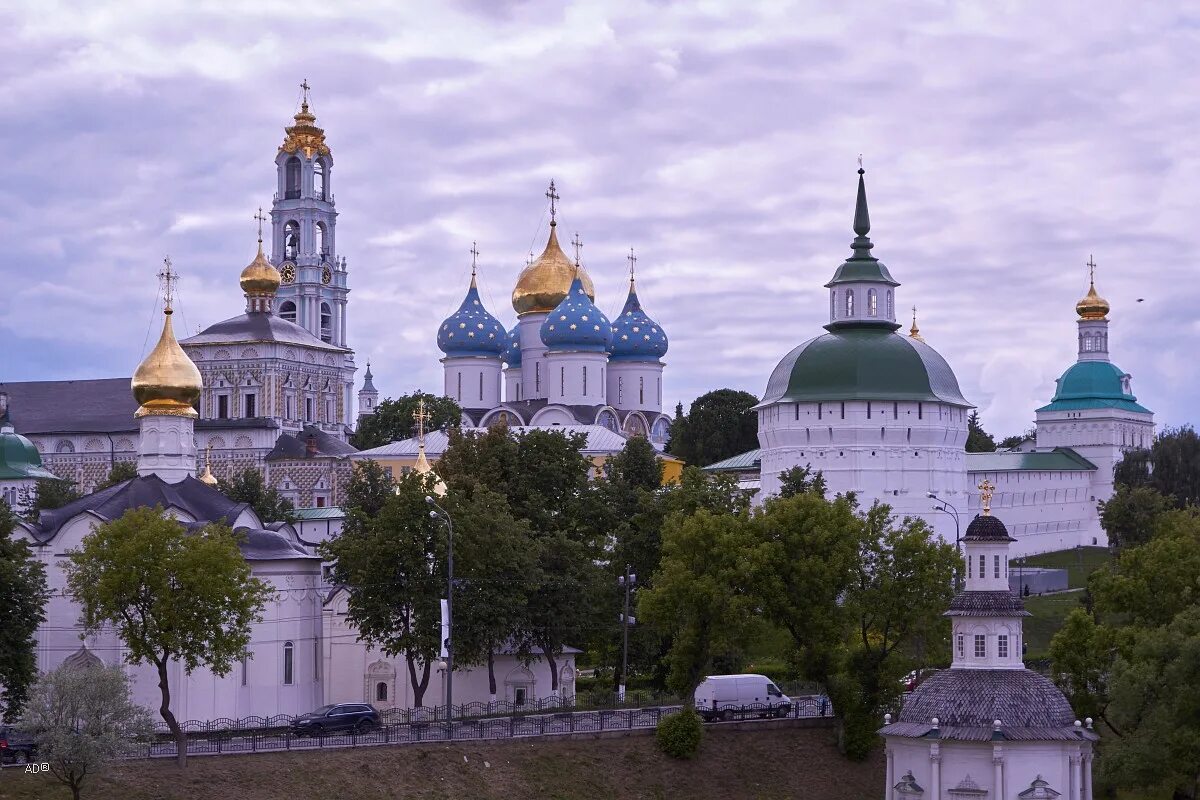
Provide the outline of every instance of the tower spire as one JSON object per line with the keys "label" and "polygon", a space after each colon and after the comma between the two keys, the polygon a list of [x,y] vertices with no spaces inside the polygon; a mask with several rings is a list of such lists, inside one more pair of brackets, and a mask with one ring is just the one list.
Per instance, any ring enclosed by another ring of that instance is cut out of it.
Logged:
{"label": "tower spire", "polygon": [[854,221],[854,230],[858,237],[865,239],[870,231],[870,223],[864,177],[865,171],[862,165],[862,158],[861,153],[859,157],[858,182],[858,189]]}

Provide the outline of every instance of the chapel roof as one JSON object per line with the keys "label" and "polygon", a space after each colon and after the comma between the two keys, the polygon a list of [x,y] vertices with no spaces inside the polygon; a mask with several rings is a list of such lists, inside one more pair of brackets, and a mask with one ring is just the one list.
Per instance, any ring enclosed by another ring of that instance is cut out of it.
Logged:
{"label": "chapel roof", "polygon": [[138,429],[133,415],[139,408],[130,391],[131,377],[101,379],[9,382],[0,383],[0,391],[9,394],[9,418],[17,432],[27,436],[58,433],[131,432]]}
{"label": "chapel roof", "polygon": [[195,335],[182,340],[181,344],[186,346],[260,342],[275,342],[344,353],[347,349],[323,341],[301,326],[270,313],[254,312],[240,315],[214,324]]}

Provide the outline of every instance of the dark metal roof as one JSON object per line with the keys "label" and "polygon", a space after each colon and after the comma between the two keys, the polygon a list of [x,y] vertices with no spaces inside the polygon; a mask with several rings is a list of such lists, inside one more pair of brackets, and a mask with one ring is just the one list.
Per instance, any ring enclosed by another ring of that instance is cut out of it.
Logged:
{"label": "dark metal roof", "polygon": [[212,325],[196,335],[182,340],[181,345],[196,345],[259,342],[265,341],[299,345],[336,352],[350,352],[346,349],[323,341],[301,326],[269,313],[256,312],[243,314]]}
{"label": "dark metal roof", "polygon": [[139,406],[131,394],[131,377],[84,380],[12,382],[0,383],[0,391],[9,394],[9,418],[16,431],[24,435],[63,433],[103,433],[132,432],[137,430],[134,414]]}
{"label": "dark metal roof", "polygon": [[1010,536],[1003,522],[994,516],[979,514],[968,525],[963,539],[967,541],[980,541],[1011,542],[1016,540]]}
{"label": "dark metal roof", "polygon": [[[266,456],[266,460],[302,460],[308,458],[332,457],[337,458],[359,452],[355,447],[328,433],[315,426],[305,426],[300,433],[293,435],[285,433],[278,437],[273,448]],[[311,457],[308,453],[308,440],[311,436],[316,442],[316,452]]]}
{"label": "dark metal roof", "polygon": [[[213,521],[232,526],[248,505],[233,501],[215,489],[190,476],[177,483],[167,483],[155,474],[131,479],[86,496],[57,509],[41,512],[38,522],[30,526],[34,538],[41,544],[48,544],[65,523],[79,515],[89,513],[107,521],[117,519],[130,509],[148,507],[178,508],[198,521],[187,525],[189,530],[196,530]],[[317,558],[293,543],[286,535],[269,530],[238,527],[239,547],[246,560],[295,559]]]}
{"label": "dark metal roof", "polygon": [[1054,448],[1054,450],[1027,452],[1010,452],[966,453],[966,463],[968,472],[1051,471],[1096,471],[1096,465],[1070,448]]}
{"label": "dark metal roof", "polygon": [[757,471],[761,468],[760,459],[761,450],[756,449],[748,451],[709,465],[702,468],[705,472],[744,472]]}
{"label": "dark metal roof", "polygon": [[1046,677],[1026,669],[971,669],[956,668],[937,671],[907,697],[897,722],[926,724],[936,717],[943,726],[992,730],[994,720],[1000,720],[1007,737],[1011,726],[1022,728],[1072,728],[1075,716],[1062,692]]}
{"label": "dark metal roof", "polygon": [[1025,609],[1021,598],[1013,592],[1003,590],[999,591],[962,591],[954,597],[945,616],[1032,616]]}

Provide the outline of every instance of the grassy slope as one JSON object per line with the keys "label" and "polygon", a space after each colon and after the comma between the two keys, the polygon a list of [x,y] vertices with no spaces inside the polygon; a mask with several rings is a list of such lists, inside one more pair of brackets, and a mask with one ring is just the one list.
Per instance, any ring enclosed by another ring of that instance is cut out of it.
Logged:
{"label": "grassy slope", "polygon": [[[1060,628],[1071,610],[1081,605],[1085,594],[1081,591],[1073,591],[1050,595],[1025,597],[1025,607],[1033,616],[1026,619],[1023,626],[1028,647],[1027,660],[1039,659],[1046,656],[1050,641]],[[1095,569],[1110,562],[1111,557],[1106,547],[1086,547],[1077,549],[1047,553],[1027,557],[1025,562],[1027,566],[1067,569],[1069,588],[1080,589],[1086,587],[1088,577]]]}
{"label": "grassy slope", "polygon": [[[855,800],[879,797],[883,788],[883,758],[879,750],[865,763],[850,763],[836,752],[829,729],[780,728],[771,730],[710,730],[696,760],[676,761],[659,754],[652,736],[594,740],[478,743],[384,747],[310,753],[194,758],[182,774],[168,761],[128,762],[84,790],[86,800],[198,800],[252,797],[256,800],[326,797],[345,800],[384,798],[510,800],[528,797],[549,800],[649,799],[668,798],[775,800],[818,797],[824,800]],[[69,792],[44,776],[27,776],[7,768],[0,777],[0,800],[21,800],[70,797]]]}
{"label": "grassy slope", "polygon": [[[1027,566],[1067,569],[1069,588],[1082,588],[1086,586],[1088,576],[1097,568],[1108,563],[1111,559],[1108,549],[1103,547],[1085,547],[1076,549],[1046,553],[1027,557],[1025,562]],[[1016,565],[1012,564],[1009,569],[1017,569]]]}

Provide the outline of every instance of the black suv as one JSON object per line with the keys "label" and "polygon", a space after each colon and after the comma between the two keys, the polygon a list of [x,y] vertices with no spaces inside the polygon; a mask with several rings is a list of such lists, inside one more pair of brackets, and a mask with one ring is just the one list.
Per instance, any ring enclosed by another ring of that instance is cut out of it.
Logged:
{"label": "black suv", "polygon": [[312,712],[299,716],[292,722],[291,731],[295,734],[304,734],[318,736],[326,733],[338,731],[351,731],[362,733],[377,729],[380,724],[379,712],[372,706],[364,703],[344,703],[324,706]]}
{"label": "black suv", "polygon": [[0,763],[9,764],[24,764],[33,761],[36,755],[36,744],[32,738],[14,728],[6,726],[0,726]]}

